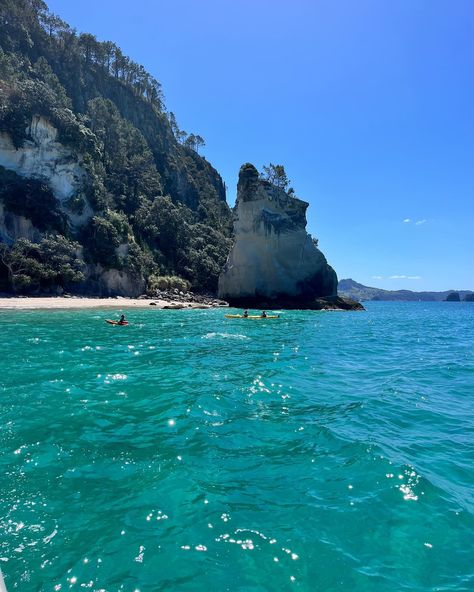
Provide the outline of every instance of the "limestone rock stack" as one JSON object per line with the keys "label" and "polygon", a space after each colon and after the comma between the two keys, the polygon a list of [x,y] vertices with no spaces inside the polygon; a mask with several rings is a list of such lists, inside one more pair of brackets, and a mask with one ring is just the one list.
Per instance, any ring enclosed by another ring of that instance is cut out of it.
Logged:
{"label": "limestone rock stack", "polygon": [[255,167],[246,163],[240,170],[234,224],[235,241],[225,266],[219,278],[219,297],[237,305],[264,305],[268,302],[281,305],[311,307],[311,303],[322,297],[335,297],[337,293],[337,275],[306,230],[306,210],[309,204],[290,195],[267,181],[261,180]]}

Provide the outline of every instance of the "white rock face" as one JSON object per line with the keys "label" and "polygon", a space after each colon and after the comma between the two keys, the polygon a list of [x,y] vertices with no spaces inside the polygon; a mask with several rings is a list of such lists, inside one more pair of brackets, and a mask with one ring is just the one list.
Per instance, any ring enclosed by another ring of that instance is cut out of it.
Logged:
{"label": "white rock face", "polygon": [[[34,116],[27,132],[32,140],[25,140],[22,147],[16,149],[8,133],[0,133],[0,166],[13,171],[22,177],[39,179],[43,180],[48,184],[56,198],[63,204],[69,198],[81,192],[87,174],[81,165],[78,156],[69,149],[57,141],[58,131],[43,117]],[[75,215],[66,210],[73,225],[81,224],[89,218],[92,212],[88,203],[81,215]]]}
{"label": "white rock face", "polygon": [[309,299],[324,296],[331,296],[337,294],[337,276],[306,230],[306,210],[309,204],[298,199],[288,196],[286,192],[258,179],[258,173],[252,165],[244,165],[240,172],[234,225],[235,241],[225,267],[219,279],[219,296],[232,302],[241,299],[263,298],[274,299]]}
{"label": "white rock face", "polygon": [[[21,177],[38,179],[47,183],[69,220],[72,226],[81,226],[94,214],[86,200],[82,214],[75,214],[69,210],[66,203],[68,199],[81,194],[88,174],[81,165],[81,157],[59,142],[57,129],[43,117],[34,117],[26,132],[31,139],[25,140],[20,148],[16,149],[8,133],[0,133],[0,166],[15,172]],[[105,296],[109,295],[138,296],[145,291],[145,282],[143,278],[137,278],[126,272],[115,269],[106,270],[99,265],[87,265],[85,269],[86,278],[89,283],[89,291]],[[39,242],[43,234],[26,218],[5,210],[3,203],[0,200],[0,241],[10,245],[20,238],[25,238],[33,242]],[[122,244],[117,249],[117,254],[121,257],[128,255],[128,244]],[[83,259],[82,250],[78,254],[79,259]]]}
{"label": "white rock face", "polygon": [[131,297],[136,297],[144,293],[146,285],[144,279],[135,277],[125,271],[120,271],[116,269],[109,269],[105,270],[100,264],[95,265],[88,265],[86,269],[86,279],[93,292],[101,296],[111,296],[115,295]]}

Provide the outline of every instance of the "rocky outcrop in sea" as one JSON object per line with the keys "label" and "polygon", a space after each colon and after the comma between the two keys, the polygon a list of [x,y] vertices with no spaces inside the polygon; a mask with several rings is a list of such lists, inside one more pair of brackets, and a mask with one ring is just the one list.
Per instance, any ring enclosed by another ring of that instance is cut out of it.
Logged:
{"label": "rocky outcrop in sea", "polygon": [[337,275],[317,246],[317,242],[306,232],[306,211],[308,203],[292,196],[282,189],[260,178],[256,168],[248,163],[240,168],[237,200],[235,209],[234,228],[235,240],[226,264],[219,278],[219,297],[236,306],[261,307],[270,308],[275,307],[316,309],[325,308],[357,308],[357,303],[350,301],[345,302],[337,297]]}

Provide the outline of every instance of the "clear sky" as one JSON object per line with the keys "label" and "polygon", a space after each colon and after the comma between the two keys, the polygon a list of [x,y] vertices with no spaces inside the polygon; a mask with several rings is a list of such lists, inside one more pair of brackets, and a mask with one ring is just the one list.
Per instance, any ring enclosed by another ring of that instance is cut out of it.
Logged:
{"label": "clear sky", "polygon": [[234,204],[239,166],[248,160],[260,168],[269,162],[284,164],[298,196],[309,202],[308,230],[319,239],[319,245],[341,278],[350,277],[364,284],[391,289],[407,288],[417,290],[474,289],[474,0],[180,0],[48,0],[49,8],[79,30],[93,33],[101,40],[113,40],[135,61],[141,63],[162,83],[168,109],[174,112],[182,129],[204,136],[207,144],[202,153],[220,172],[228,187],[228,202]]}

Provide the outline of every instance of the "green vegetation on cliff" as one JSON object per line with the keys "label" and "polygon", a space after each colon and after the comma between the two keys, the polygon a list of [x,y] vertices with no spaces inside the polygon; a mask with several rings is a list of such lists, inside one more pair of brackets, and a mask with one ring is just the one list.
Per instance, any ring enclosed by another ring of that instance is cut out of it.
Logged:
{"label": "green vegetation on cliff", "polygon": [[[219,173],[197,152],[205,143],[201,136],[180,131],[174,114],[166,111],[160,83],[140,66],[131,60],[112,42],[100,42],[92,35],[78,33],[49,11],[42,0],[2,0],[0,7],[0,130],[19,150],[32,143],[32,121],[41,117],[57,130],[57,141],[68,150],[85,173],[76,191],[66,200],[58,200],[53,188],[42,175],[10,170],[7,158],[0,168],[0,200],[4,217],[3,228],[7,226],[6,215],[29,219],[44,240],[72,247],[61,251],[61,257],[68,258],[71,269],[85,270],[66,274],[54,263],[48,273],[48,251],[42,241],[35,245],[26,237],[0,232],[3,256],[0,265],[0,280],[5,289],[17,291],[54,289],[80,282],[80,289],[88,291],[88,279],[102,270],[117,269],[144,283],[150,277],[179,276],[197,290],[216,291],[218,275],[230,248],[231,212],[225,200],[225,188]],[[25,252],[25,266],[11,265]]]}

